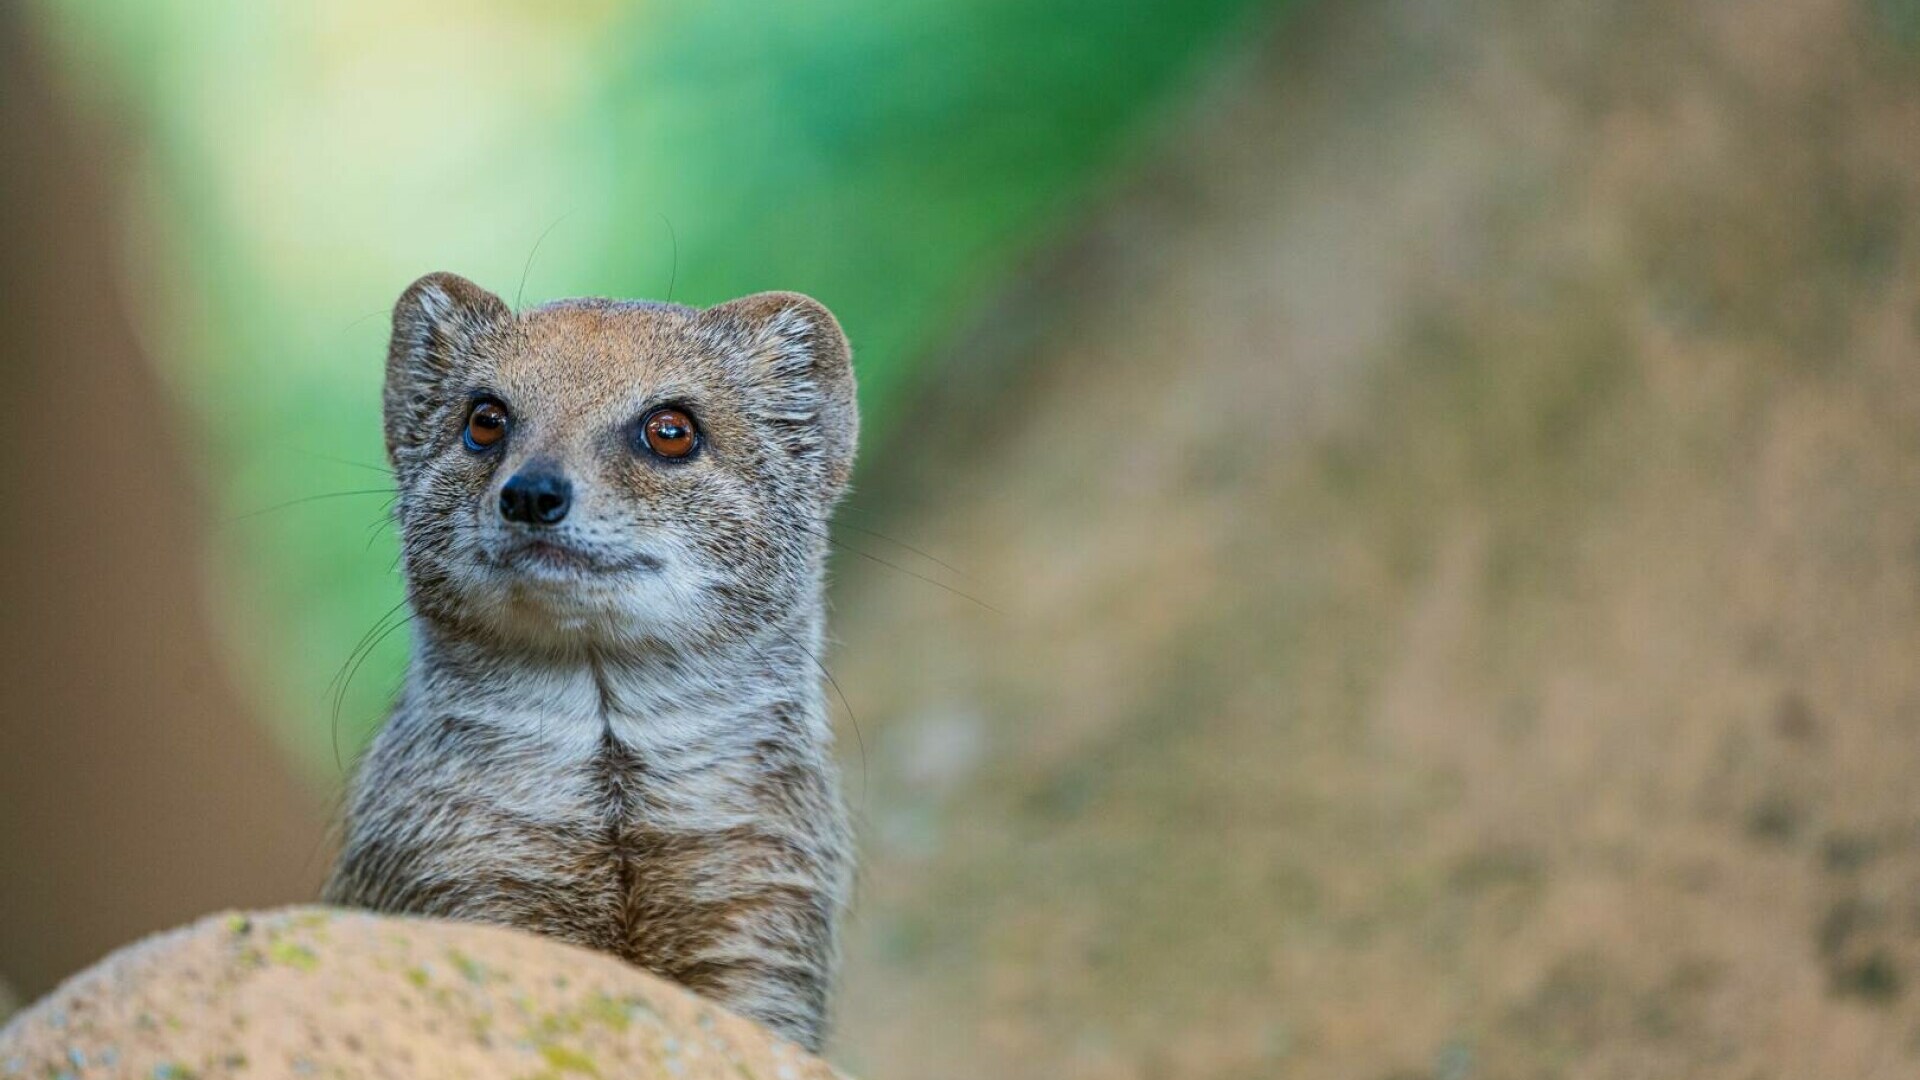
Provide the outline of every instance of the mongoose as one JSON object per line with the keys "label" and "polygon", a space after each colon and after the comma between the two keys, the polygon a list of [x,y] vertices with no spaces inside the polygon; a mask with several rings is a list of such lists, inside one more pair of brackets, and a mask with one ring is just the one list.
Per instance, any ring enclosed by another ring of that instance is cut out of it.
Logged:
{"label": "mongoose", "polygon": [[676,980],[813,1051],[821,1045],[837,957],[837,924],[851,886],[852,854],[820,679],[827,517],[847,486],[858,428],[848,339],[826,307],[797,293],[764,293],[702,310],[665,303],[574,298],[518,313],[470,280],[440,272],[412,284],[394,309],[383,414],[416,645],[402,692],[351,783],[342,854],[324,893],[331,903],[516,926],[613,953]]}

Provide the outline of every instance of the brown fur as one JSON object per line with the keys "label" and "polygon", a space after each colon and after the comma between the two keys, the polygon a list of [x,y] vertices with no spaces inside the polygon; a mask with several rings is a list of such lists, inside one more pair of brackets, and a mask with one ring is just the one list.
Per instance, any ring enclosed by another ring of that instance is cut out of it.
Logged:
{"label": "brown fur", "polygon": [[[634,302],[572,299],[516,315],[491,294],[452,274],[417,281],[396,306],[385,396],[386,436],[401,495],[397,508],[418,645],[405,692],[354,781],[344,853],[326,892],[332,902],[514,925],[611,952],[684,983],[814,1049],[821,1042],[852,860],[819,682],[826,519],[848,481],[857,430],[849,349],[837,323],[817,302],[792,294],[763,294],[707,310]],[[501,484],[527,468],[564,473],[575,491],[566,521],[549,529],[504,522],[498,511]],[[633,441],[639,417],[664,403],[688,408],[703,432],[700,450],[683,462],[656,459]],[[474,453],[460,439],[475,394],[505,401],[514,421],[502,445]],[[530,562],[538,540],[566,549],[564,565]]]}

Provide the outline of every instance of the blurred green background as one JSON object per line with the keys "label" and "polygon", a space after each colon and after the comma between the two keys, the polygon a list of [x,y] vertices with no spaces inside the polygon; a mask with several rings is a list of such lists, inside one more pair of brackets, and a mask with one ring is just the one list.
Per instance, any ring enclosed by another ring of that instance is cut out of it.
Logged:
{"label": "blurred green background", "polygon": [[388,307],[408,281],[433,268],[457,271],[522,304],[575,295],[668,297],[699,306],[774,287],[813,293],[835,310],[855,342],[869,443],[883,442],[919,363],[1019,260],[1065,228],[1174,90],[1250,23],[1248,1],[1029,4],[1008,0],[839,0],[802,4],[558,3],[48,2],[40,12],[80,89],[139,125],[134,251],[154,353],[193,414],[222,515],[215,546],[230,638],[289,749],[328,779],[378,725],[407,653],[404,627],[357,660],[401,595],[381,481],[377,402]]}

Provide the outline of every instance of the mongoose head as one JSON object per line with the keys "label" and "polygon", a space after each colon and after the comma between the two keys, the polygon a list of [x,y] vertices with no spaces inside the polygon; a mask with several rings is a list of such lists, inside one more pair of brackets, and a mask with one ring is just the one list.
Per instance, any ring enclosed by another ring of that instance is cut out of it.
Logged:
{"label": "mongoose head", "polygon": [[835,318],[815,300],[793,293],[763,293],[703,310],[668,304],[591,299],[563,300],[516,314],[495,295],[456,275],[437,272],[412,284],[395,307],[384,394],[385,436],[399,491],[397,510],[411,601],[418,615],[456,631],[560,650],[609,645],[677,649],[744,637],[818,597],[828,515],[848,484],[858,420],[849,345]]}

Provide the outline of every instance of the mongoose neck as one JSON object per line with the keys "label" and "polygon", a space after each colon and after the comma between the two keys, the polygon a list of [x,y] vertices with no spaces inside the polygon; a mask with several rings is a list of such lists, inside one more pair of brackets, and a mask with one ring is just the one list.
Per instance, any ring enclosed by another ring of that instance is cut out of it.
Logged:
{"label": "mongoose neck", "polygon": [[739,730],[750,717],[771,713],[822,717],[822,626],[818,612],[795,611],[789,619],[755,628],[751,633],[704,648],[671,650],[586,643],[568,649],[537,649],[456,632],[423,618],[402,701],[402,708],[471,717],[509,728],[546,729],[555,726],[625,731],[671,725],[690,735],[712,726]]}

